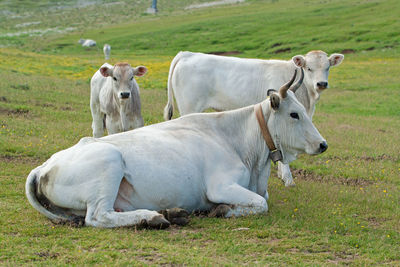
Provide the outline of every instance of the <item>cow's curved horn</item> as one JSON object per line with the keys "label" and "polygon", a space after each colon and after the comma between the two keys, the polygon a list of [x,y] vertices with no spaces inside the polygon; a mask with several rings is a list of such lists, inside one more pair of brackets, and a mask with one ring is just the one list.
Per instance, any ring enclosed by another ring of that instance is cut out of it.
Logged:
{"label": "cow's curved horn", "polygon": [[303,68],[300,68],[301,70],[300,78],[299,79],[295,84],[290,87],[290,90],[294,92],[295,93],[297,89],[301,86],[302,82],[303,82],[304,74]]}
{"label": "cow's curved horn", "polygon": [[290,81],[281,86],[281,88],[279,90],[279,94],[282,98],[286,98],[287,94],[287,91],[290,87],[294,81],[296,77],[297,71],[297,69],[296,69],[293,76]]}

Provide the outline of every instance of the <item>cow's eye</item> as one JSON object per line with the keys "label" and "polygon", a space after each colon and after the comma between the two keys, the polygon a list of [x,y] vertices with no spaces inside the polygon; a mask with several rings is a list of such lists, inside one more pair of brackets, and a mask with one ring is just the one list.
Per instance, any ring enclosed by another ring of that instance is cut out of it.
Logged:
{"label": "cow's eye", "polygon": [[311,68],[307,67],[307,70],[311,72],[312,71]]}
{"label": "cow's eye", "polygon": [[133,80],[134,77],[133,76],[129,79],[132,80]]}
{"label": "cow's eye", "polygon": [[112,78],[114,79],[112,80],[117,81],[117,78],[115,77]]}
{"label": "cow's eye", "polygon": [[294,119],[295,119],[299,120],[299,116],[298,113],[293,112],[289,114],[291,115],[290,116]]}

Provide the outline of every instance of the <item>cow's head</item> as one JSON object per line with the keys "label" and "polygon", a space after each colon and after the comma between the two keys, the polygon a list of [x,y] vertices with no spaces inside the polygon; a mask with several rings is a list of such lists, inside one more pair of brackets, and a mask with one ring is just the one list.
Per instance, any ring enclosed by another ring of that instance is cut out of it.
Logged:
{"label": "cow's head", "polygon": [[312,88],[319,93],[324,89],[328,88],[328,80],[329,70],[331,66],[336,66],[340,64],[344,58],[344,55],[335,53],[328,57],[326,53],[322,51],[311,51],[304,56],[300,55],[294,56],[292,59],[295,65],[304,69],[305,73],[305,84],[308,88]]}
{"label": "cow's head", "polygon": [[131,96],[132,89],[137,86],[135,79],[134,81],[134,76],[143,76],[147,72],[147,68],[143,66],[139,66],[134,68],[132,68],[130,64],[126,63],[117,63],[114,67],[110,68],[108,67],[104,67],[100,68],[100,73],[105,77],[111,77],[112,79],[114,94],[122,101],[130,98]]}
{"label": "cow's head", "polygon": [[281,87],[278,92],[275,92],[270,95],[270,104],[272,110],[268,122],[268,127],[277,148],[282,150],[284,163],[288,163],[296,159],[297,155],[300,154],[305,153],[313,155],[322,153],[326,150],[328,146],[325,140],[320,134],[313,124],[304,107],[297,99],[294,94],[294,91],[300,86],[303,81],[304,74],[301,68],[301,76],[296,84],[292,84],[296,76],[297,70],[290,81]]}

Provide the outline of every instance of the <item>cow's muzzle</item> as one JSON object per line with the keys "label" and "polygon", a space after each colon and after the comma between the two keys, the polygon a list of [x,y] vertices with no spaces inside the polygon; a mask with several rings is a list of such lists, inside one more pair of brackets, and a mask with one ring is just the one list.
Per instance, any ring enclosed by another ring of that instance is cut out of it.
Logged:
{"label": "cow's muzzle", "polygon": [[320,153],[326,152],[325,151],[328,149],[328,145],[326,141],[322,141],[324,142],[320,143],[319,149]]}
{"label": "cow's muzzle", "polygon": [[317,82],[317,84],[316,84],[319,90],[320,89],[326,89],[328,86],[328,82]]}
{"label": "cow's muzzle", "polygon": [[130,94],[130,92],[121,92],[120,95],[121,100],[122,99],[126,99],[129,98]]}

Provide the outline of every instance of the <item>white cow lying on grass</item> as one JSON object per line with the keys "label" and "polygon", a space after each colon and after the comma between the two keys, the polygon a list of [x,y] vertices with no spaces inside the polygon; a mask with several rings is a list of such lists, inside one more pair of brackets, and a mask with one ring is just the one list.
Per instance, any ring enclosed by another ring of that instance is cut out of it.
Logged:
{"label": "white cow lying on grass", "polygon": [[141,115],[141,107],[139,87],[133,76],[143,76],[147,71],[147,67],[141,66],[133,68],[127,63],[117,63],[114,67],[106,62],[93,76],[91,80],[91,93],[90,104],[93,121],[92,126],[94,137],[101,137],[104,133],[104,123],[107,129],[108,134],[112,134],[137,128],[143,126],[143,119]]}
{"label": "white cow lying on grass", "polygon": [[77,42],[79,43],[84,47],[92,47],[96,46],[96,41],[89,39],[81,39]]}
{"label": "white cow lying on grass", "polygon": [[[312,118],[316,104],[323,90],[328,87],[328,76],[330,67],[339,65],[345,57],[341,54],[332,54],[329,58],[324,51],[311,51],[304,56],[300,55],[294,56],[290,61],[276,60],[265,60],[229,57],[211,55],[199,53],[185,52],[178,53],[171,63],[168,80],[168,102],[164,110],[164,120],[170,120],[173,114],[173,93],[175,96],[178,108],[181,115],[203,111],[209,108],[221,111],[234,109],[257,103],[266,98],[268,90],[277,88],[290,78],[291,73],[300,66],[305,71],[304,83],[296,92],[296,96],[306,109],[308,115]],[[287,186],[294,184],[289,165],[279,164],[279,175]]]}
{"label": "white cow lying on grass", "polygon": [[[166,227],[177,218],[186,217],[187,213],[180,210],[173,212],[164,209],[181,208],[190,212],[197,210],[206,211],[218,206],[214,214],[227,217],[267,212],[267,185],[271,162],[269,155],[270,151],[263,137],[262,128],[268,127],[276,146],[280,147],[284,156],[283,161],[287,163],[295,159],[299,153],[318,154],[327,150],[327,144],[313,124],[302,105],[288,89],[295,77],[270,97],[259,104],[227,112],[193,114],[167,122],[152,125],[132,131],[107,136],[99,139],[90,137],[81,139],[79,143],[68,149],[58,152],[40,166],[31,171],[26,182],[26,195],[32,206],[51,220],[58,222],[73,220],[77,216],[84,216],[85,225],[100,227],[112,227],[145,225],[162,228]],[[264,123],[260,123],[255,115],[260,112]],[[156,211],[164,210],[164,216]],[[277,135],[280,141],[277,145]]]}

